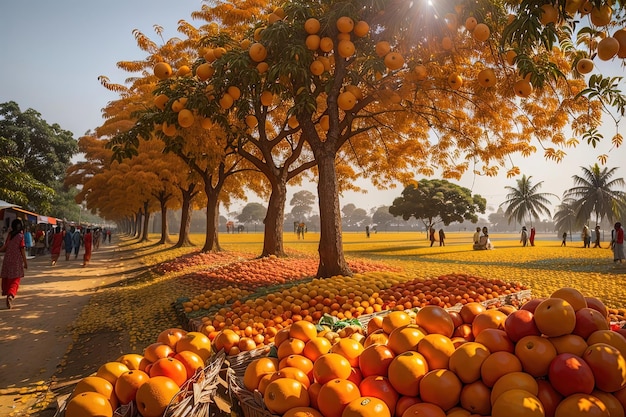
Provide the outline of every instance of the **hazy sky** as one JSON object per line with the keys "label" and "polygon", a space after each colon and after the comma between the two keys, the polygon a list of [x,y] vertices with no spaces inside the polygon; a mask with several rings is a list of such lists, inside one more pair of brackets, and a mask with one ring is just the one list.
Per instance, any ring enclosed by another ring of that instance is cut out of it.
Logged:
{"label": "hazy sky", "polygon": [[[152,39],[158,41],[153,25],[163,26],[165,39],[177,36],[177,23],[181,18],[197,25],[190,17],[192,11],[200,9],[202,0],[119,0],[97,1],[73,0],[1,0],[0,5],[0,102],[16,101],[23,112],[32,107],[50,124],[57,123],[64,129],[71,131],[77,139],[86,132],[102,124],[101,111],[109,101],[119,98],[99,84],[98,76],[105,75],[114,83],[122,83],[132,74],[116,69],[117,61],[145,59],[145,55],[136,45],[131,31],[138,29]],[[602,130],[606,141],[595,149],[583,143],[575,150],[570,150],[564,163],[558,164],[544,160],[542,152],[531,158],[513,157],[513,161],[522,168],[522,174],[532,175],[534,183],[544,181],[540,191],[554,193],[560,197],[564,190],[573,186],[571,176],[580,173],[580,167],[594,164],[599,154],[606,153],[610,148],[609,140],[616,132],[615,125],[609,120]],[[488,207],[495,209],[506,197],[506,185],[515,186],[515,178],[507,179],[504,168],[497,178],[476,177],[467,173],[459,183],[488,199]],[[365,209],[389,204],[402,192],[402,187],[378,192],[366,183],[362,183],[371,190],[366,195],[350,193],[344,195],[340,204],[353,203]],[[626,177],[626,150],[622,147],[610,152],[608,167],[620,166],[617,176]],[[604,68],[616,75],[624,75],[624,69],[616,61]],[[626,86],[622,81],[622,89],[626,91]]]}

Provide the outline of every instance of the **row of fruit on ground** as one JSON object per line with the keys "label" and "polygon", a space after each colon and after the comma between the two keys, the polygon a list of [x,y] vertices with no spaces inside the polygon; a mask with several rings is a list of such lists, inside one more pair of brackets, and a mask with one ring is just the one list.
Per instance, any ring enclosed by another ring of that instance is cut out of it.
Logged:
{"label": "row of fruit on ground", "polygon": [[[626,340],[619,326],[611,322],[608,309],[597,298],[584,296],[574,288],[563,288],[545,299],[533,299],[519,306],[491,304],[467,299],[457,310],[429,304],[405,311],[401,302],[390,309],[353,318],[323,313],[317,325],[307,317],[285,319],[272,338],[270,356],[254,357],[251,353],[262,349],[245,352],[231,358],[249,358],[230,379],[235,399],[234,409],[249,417],[251,413],[247,398],[255,393],[263,398],[261,408],[254,413],[284,415],[289,417],[422,416],[610,416],[623,416],[626,403]],[[102,365],[96,374],[78,383],[64,410],[65,417],[111,415],[119,405],[130,404],[144,417],[161,416],[185,382],[204,369],[218,351],[237,353],[245,349],[240,335],[228,326],[213,330],[207,325],[197,331],[167,329],[141,354],[129,354]],[[427,280],[423,285],[436,289]],[[405,296],[399,291],[393,297]],[[367,294],[368,285],[361,285]]]}

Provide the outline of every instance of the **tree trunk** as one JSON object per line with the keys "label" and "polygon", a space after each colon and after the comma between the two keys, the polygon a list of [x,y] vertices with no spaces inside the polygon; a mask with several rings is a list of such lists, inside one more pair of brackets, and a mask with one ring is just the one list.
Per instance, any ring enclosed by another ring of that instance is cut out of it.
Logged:
{"label": "tree trunk", "polygon": [[141,226],[142,212],[140,208],[135,217],[133,237],[140,238],[141,234]]}
{"label": "tree trunk", "polygon": [[160,201],[161,217],[161,237],[158,243],[159,244],[172,243],[169,235],[169,223],[167,217],[168,210],[166,206],[166,201],[162,200]]}
{"label": "tree trunk", "polygon": [[206,234],[205,243],[202,252],[219,252],[222,250],[219,244],[218,236],[219,212],[219,200],[218,198],[221,187],[213,188],[211,186],[210,181],[205,181],[205,193],[207,197],[206,229]]}
{"label": "tree trunk", "polygon": [[178,241],[174,247],[178,248],[185,246],[193,246],[189,238],[189,233],[191,221],[192,207],[192,201],[194,193],[193,192],[193,186],[186,190],[182,189],[181,188],[182,196],[181,221]]}
{"label": "tree trunk", "polygon": [[319,263],[317,277],[325,278],[337,275],[351,276],[352,272],[345,261],[342,242],[341,215],[339,204],[339,192],[334,153],[321,151],[316,154],[319,174],[318,190],[320,221]]}
{"label": "tree trunk", "polygon": [[145,201],[147,202],[144,202],[144,207],[143,211],[144,213],[143,224],[143,228],[141,237],[140,241],[142,242],[149,241],[148,237],[149,229],[149,221],[150,217],[148,209],[149,205],[149,201]]}
{"label": "tree trunk", "polygon": [[272,192],[269,199],[267,212],[264,221],[264,239],[263,248],[261,256],[266,257],[272,255],[281,256],[285,256],[283,235],[284,227],[284,213],[287,196],[287,191],[286,182],[283,181],[272,185]]}

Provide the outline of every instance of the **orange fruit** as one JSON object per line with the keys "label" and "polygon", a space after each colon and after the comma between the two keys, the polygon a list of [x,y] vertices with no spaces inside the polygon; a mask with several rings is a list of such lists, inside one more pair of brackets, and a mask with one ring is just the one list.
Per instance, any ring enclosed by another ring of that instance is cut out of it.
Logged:
{"label": "orange fruit", "polygon": [[301,383],[307,390],[311,383],[311,381],[307,373],[300,369],[295,367],[284,367],[273,374],[273,380],[280,378],[288,378],[296,380]]}
{"label": "orange fruit", "polygon": [[449,369],[457,374],[457,375],[461,381],[467,384],[478,380],[481,376],[481,368],[483,363],[491,353],[484,345],[474,342],[468,342],[457,347],[450,357],[449,362]]}
{"label": "orange fruit", "polygon": [[319,409],[317,400],[319,395],[319,392],[322,386],[323,385],[317,382],[313,382],[310,386],[308,390],[310,398],[311,407],[316,408],[314,409]]}
{"label": "orange fruit", "polygon": [[465,24],[466,29],[471,32],[472,31],[474,30],[478,23],[477,19],[475,17],[471,16],[466,19]]}
{"label": "orange fruit", "polygon": [[492,417],[545,417],[543,406],[537,397],[527,391],[520,389],[513,389],[505,392],[498,396],[493,405],[491,413]]}
{"label": "orange fruit", "polygon": [[175,348],[177,342],[188,332],[183,329],[177,328],[168,328],[168,329],[161,331],[157,337],[156,342],[160,342],[165,344],[169,346],[173,349]]}
{"label": "orange fruit", "polygon": [[204,81],[208,79],[215,73],[215,69],[214,68],[209,62],[207,62],[200,64],[196,69],[196,74],[198,78],[202,81]]}
{"label": "orange fruit", "polygon": [[556,390],[548,380],[540,379],[536,380],[538,387],[538,394],[537,396],[543,405],[546,416],[554,416],[555,411],[563,396],[559,393]]}
{"label": "orange fruit", "polygon": [[625,413],[624,409],[620,402],[613,394],[609,393],[596,389],[590,394],[599,399],[606,407],[611,417],[624,417]]}
{"label": "orange fruit", "polygon": [[555,411],[555,417],[609,417],[610,415],[607,407],[601,400],[594,396],[589,394],[576,393],[566,397],[560,402]]}
{"label": "orange fruit", "polygon": [[456,375],[452,371],[445,369],[437,369],[429,372],[420,380],[419,393],[421,400],[428,403],[436,404],[444,410],[448,410],[458,404],[463,384]]}
{"label": "orange fruit", "polygon": [[596,343],[605,343],[614,347],[618,349],[622,355],[626,358],[626,338],[619,333],[615,331],[609,330],[597,330],[588,337],[586,341],[587,345],[592,345]]}
{"label": "orange fruit", "polygon": [[355,46],[353,42],[349,40],[340,40],[337,46],[337,52],[340,56],[344,58],[348,58],[355,54]]}
{"label": "orange fruit", "polygon": [[324,337],[317,337],[317,336],[306,342],[306,343],[302,354],[313,362],[319,358],[320,356],[329,352],[332,345],[328,339]]}
{"label": "orange fruit", "polygon": [[168,78],[172,76],[172,70],[171,66],[167,63],[163,62],[158,62],[160,63],[155,64],[153,68],[154,75],[161,80],[163,80]]}
{"label": "orange fruit", "polygon": [[358,386],[352,382],[345,379],[334,379],[322,385],[318,395],[318,407],[321,413],[326,417],[341,417],[344,409],[350,402],[360,397],[361,395]]}
{"label": "orange fruit", "polygon": [[507,352],[501,351],[492,353],[485,359],[481,366],[481,379],[488,387],[492,387],[499,377],[511,372],[518,372],[522,371],[522,365],[519,359],[514,354]]}
{"label": "orange fruit", "polygon": [[150,363],[143,355],[137,354],[125,354],[116,359],[117,362],[120,362],[127,366],[129,370],[145,370],[146,366]]}
{"label": "orange fruit", "polygon": [[[372,334],[378,330],[382,329],[383,316],[379,315],[376,315],[369,319],[366,326],[366,331],[368,335]],[[351,86],[346,86],[346,90],[347,88]]]}
{"label": "orange fruit", "polygon": [[99,367],[96,373],[96,376],[103,378],[110,382],[114,386],[116,381],[119,376],[125,372],[129,371],[127,366],[120,362],[107,362]]}
{"label": "orange fruit", "polygon": [[480,379],[465,385],[462,389],[460,397],[460,403],[463,408],[470,411],[475,414],[482,415],[490,415],[491,411],[491,403],[490,399],[491,393],[491,389],[484,384]]}
{"label": "orange fruit", "polygon": [[267,90],[262,92],[260,97],[260,101],[263,106],[271,106],[273,102],[274,98],[274,96],[272,92]]}
{"label": "orange fruit", "polygon": [[595,387],[606,392],[614,392],[626,387],[626,360],[617,348],[604,343],[596,343],[589,346],[584,352],[582,357],[592,370],[595,380]]}
{"label": "orange fruit", "polygon": [[561,336],[548,338],[555,348],[558,354],[565,353],[571,353],[578,356],[581,356],[588,346],[586,341],[580,336],[573,334],[568,334]]}
{"label": "orange fruit", "polygon": [[348,111],[355,107],[356,102],[356,98],[352,93],[348,91],[343,91],[345,92],[340,93],[337,99],[338,106],[343,110]]}
{"label": "orange fruit", "polygon": [[477,302],[471,302],[463,305],[460,310],[459,313],[465,324],[472,324],[475,317],[482,312],[486,311],[486,307],[482,304]]}
{"label": "orange fruit", "polygon": [[415,324],[410,324],[394,329],[389,335],[389,339],[386,345],[397,355],[410,350],[416,350],[418,343],[427,334],[421,327]]}
{"label": "orange fruit", "polygon": [[182,362],[174,358],[162,358],[150,365],[149,374],[151,378],[158,376],[165,376],[171,379],[180,387],[187,381],[187,371]]}
{"label": "orange fruit", "polygon": [[359,389],[362,396],[369,396],[377,398],[385,402],[391,414],[395,413],[396,404],[400,396],[396,390],[395,390],[387,377],[381,376],[370,376],[363,379],[359,385]]}
{"label": "orange fruit", "polygon": [[358,37],[365,37],[368,33],[370,28],[368,23],[365,21],[361,20],[356,23],[353,30],[354,35]]}
{"label": "orange fruit", "polygon": [[388,41],[380,41],[376,43],[375,48],[375,52],[380,58],[384,57],[391,51],[391,47]]}
{"label": "orange fruit", "polygon": [[541,333],[549,337],[556,337],[572,333],[576,324],[576,320],[575,311],[571,304],[562,298],[548,298],[540,303],[536,308],[534,313],[534,317],[537,327]]}
{"label": "orange fruit", "polygon": [[419,393],[419,382],[428,371],[428,365],[423,355],[414,351],[407,351],[395,357],[390,364],[388,370],[388,377],[395,390],[400,394],[410,396],[417,396]]}
{"label": "orange fruit", "polygon": [[402,311],[393,311],[383,317],[381,325],[385,333],[390,334],[394,330],[400,327],[402,327],[411,323],[411,318],[406,312]]}
{"label": "orange fruit", "polygon": [[408,408],[413,405],[422,402],[418,397],[406,396],[400,396],[396,404],[395,417],[401,417]]}
{"label": "orange fruit", "polygon": [[479,333],[488,328],[504,330],[504,324],[506,320],[507,316],[500,311],[494,309],[490,309],[483,312],[477,315],[472,323],[472,332],[475,338]]}
{"label": "orange fruit", "polygon": [[321,413],[316,409],[312,407],[295,407],[288,410],[283,415],[283,417],[323,417]]}
{"label": "orange fruit", "polygon": [[104,396],[96,392],[83,392],[70,399],[66,406],[64,415],[67,417],[112,417],[113,413],[113,409],[108,399]]}
{"label": "orange fruit", "polygon": [[151,363],[155,362],[159,359],[174,356],[175,352],[174,348],[173,348],[166,344],[161,342],[156,342],[149,345],[144,349],[143,356]]}
{"label": "orange fruit", "polygon": [[136,393],[140,386],[150,378],[148,374],[139,370],[130,370],[122,374],[117,380],[114,389],[120,404],[125,405],[135,400]]}
{"label": "orange fruit", "polygon": [[347,33],[351,32],[354,28],[354,21],[350,17],[344,16],[342,16],[337,19],[336,26],[339,32],[342,33]]}
{"label": "orange fruit", "polygon": [[143,417],[161,417],[169,404],[179,390],[178,386],[174,381],[167,377],[163,376],[156,376],[149,379],[140,386],[136,394],[136,402],[137,408]]}
{"label": "orange fruit", "polygon": [[389,340],[388,334],[381,329],[372,332],[374,333],[369,333],[363,343],[364,347],[367,347],[374,344],[378,344],[387,345]]}
{"label": "orange fruit", "polygon": [[473,37],[478,41],[486,41],[490,36],[490,29],[486,24],[482,23],[478,23],[475,27],[473,32],[472,33]]}
{"label": "orange fruit", "polygon": [[452,318],[446,310],[438,306],[428,305],[418,311],[415,317],[415,323],[424,329],[427,333],[432,334],[432,333],[441,334],[447,337],[451,337],[455,328]]}
{"label": "orange fruit", "polygon": [[259,381],[257,388],[257,389],[263,396],[265,393],[265,391],[270,382],[274,381],[274,380],[278,379],[277,374],[276,376],[277,371],[275,372],[269,373],[262,376]]}
{"label": "orange fruit", "polygon": [[267,51],[264,45],[259,42],[254,42],[250,47],[248,51],[250,57],[253,61],[258,63],[264,61],[267,56]]}
{"label": "orange fruit", "polygon": [[391,417],[391,411],[385,402],[373,396],[363,396],[351,401],[344,409],[341,417]]}
{"label": "orange fruit", "polygon": [[440,407],[434,404],[424,402],[415,404],[407,408],[405,412],[401,415],[404,417],[445,417],[446,415],[445,411]]}
{"label": "orange fruit", "polygon": [[417,351],[425,357],[429,370],[440,369],[447,369],[449,364],[449,358],[455,350],[454,344],[450,338],[441,334],[433,333],[425,336],[417,343]]}
{"label": "orange fruit", "polygon": [[512,389],[522,389],[536,396],[538,395],[539,389],[537,381],[533,376],[525,372],[514,372],[501,376],[496,382],[492,388],[491,393],[491,402],[492,406],[495,401],[502,393]]}
{"label": "orange fruit", "polygon": [[270,357],[261,357],[250,362],[247,366],[244,373],[243,382],[246,389],[253,391],[258,387],[260,380],[264,375],[273,373],[278,370],[278,360]]}
{"label": "orange fruit", "polygon": [[550,298],[558,298],[562,299],[566,301],[577,311],[583,308],[587,307],[587,302],[584,295],[578,290],[574,288],[568,287],[562,287],[553,292],[550,296]]}
{"label": "orange fruit", "polygon": [[278,370],[287,367],[295,367],[302,370],[308,375],[312,377],[313,361],[306,357],[302,355],[290,355],[281,359],[279,362]]}
{"label": "orange fruit", "polygon": [[89,376],[80,380],[76,385],[72,393],[72,397],[85,392],[94,392],[102,395],[109,400],[114,411],[117,407],[119,402],[116,393],[115,395],[114,385],[107,380],[103,378],[95,376]]}
{"label": "orange fruit", "polygon": [[200,332],[188,332],[176,345],[175,352],[192,351],[202,358],[202,360],[206,362],[212,354],[212,346],[211,341],[207,336]]}
{"label": "orange fruit", "polygon": [[551,362],[557,355],[556,349],[549,339],[538,336],[525,336],[516,343],[515,348],[515,355],[521,363],[524,371],[535,377],[539,377],[546,376]]}
{"label": "orange fruit", "polygon": [[353,339],[349,338],[341,338],[334,344],[332,346],[330,351],[341,355],[345,357],[349,362],[351,366],[358,366],[359,362],[359,357],[364,349],[363,345],[357,341]]}
{"label": "orange fruit", "polygon": [[240,340],[240,336],[236,332],[231,329],[224,329],[219,331],[213,340],[213,345],[216,351],[224,350],[228,354],[231,348],[238,345]]}
{"label": "orange fruit", "polygon": [[384,56],[384,63],[386,67],[390,70],[397,70],[403,67],[405,62],[404,58],[400,53],[396,52],[390,52]]}
{"label": "orange fruit", "polygon": [[395,355],[389,347],[385,345],[370,345],[363,350],[359,357],[359,367],[364,377],[376,375],[384,376],[387,375],[388,368]]}
{"label": "orange fruit", "polygon": [[289,336],[292,338],[296,338],[302,340],[303,342],[307,342],[312,339],[318,336],[316,325],[311,322],[303,320],[300,320],[293,323],[289,328]]}
{"label": "orange fruit", "polygon": [[331,52],[334,46],[333,43],[333,40],[329,37],[322,37],[320,40],[320,49],[324,52]]}
{"label": "orange fruit", "polygon": [[290,338],[289,334],[290,332],[290,328],[283,328],[277,332],[274,338],[274,346],[279,347],[282,343]]}
{"label": "orange fruit", "polygon": [[305,342],[300,339],[294,338],[290,338],[278,346],[277,353],[279,361],[286,357],[290,355],[299,355],[303,353],[305,346]]}
{"label": "orange fruit", "polygon": [[507,335],[506,331],[499,329],[487,328],[482,331],[476,336],[474,341],[482,344],[486,347],[492,352],[501,351],[514,352],[514,345],[512,340]]}
{"label": "orange fruit", "polygon": [[528,80],[524,79],[520,79],[514,83],[513,89],[515,94],[519,97],[524,98],[528,97],[532,94],[533,88],[532,84]]}
{"label": "orange fruit", "polygon": [[306,33],[311,34],[315,34],[319,32],[321,26],[320,21],[314,18],[310,18],[305,21],[304,26]]}
{"label": "orange fruit", "polygon": [[283,414],[291,408],[300,407],[307,407],[311,404],[307,389],[299,381],[289,378],[279,378],[269,383],[265,390],[263,397],[266,407],[271,413],[278,414]]}
{"label": "orange fruit", "polygon": [[168,96],[164,94],[159,94],[161,95],[156,96],[154,100],[154,103],[157,108],[161,110],[164,110],[166,105],[169,100]]}
{"label": "orange fruit", "polygon": [[351,373],[351,367],[349,361],[344,357],[336,353],[329,353],[319,357],[314,363],[313,368],[313,375],[316,382],[323,384],[335,379],[347,379]]}

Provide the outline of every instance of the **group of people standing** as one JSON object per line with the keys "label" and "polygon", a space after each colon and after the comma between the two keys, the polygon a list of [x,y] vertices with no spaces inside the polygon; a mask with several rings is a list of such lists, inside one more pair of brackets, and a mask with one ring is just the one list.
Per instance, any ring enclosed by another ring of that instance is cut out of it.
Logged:
{"label": "group of people standing", "polygon": [[536,231],[534,227],[531,227],[530,231],[530,235],[525,225],[524,227],[523,225],[521,233],[520,242],[520,244],[521,242],[523,247],[530,245],[531,246],[535,246],[534,243],[535,241]]}
{"label": "group of people standing", "polygon": [[[431,248],[433,246],[435,241],[436,241],[435,233],[435,228],[431,226],[429,230],[429,234],[430,244]],[[445,246],[445,233],[443,229],[439,229],[438,234],[439,242],[439,246]]]}

